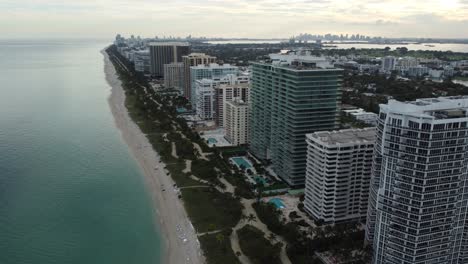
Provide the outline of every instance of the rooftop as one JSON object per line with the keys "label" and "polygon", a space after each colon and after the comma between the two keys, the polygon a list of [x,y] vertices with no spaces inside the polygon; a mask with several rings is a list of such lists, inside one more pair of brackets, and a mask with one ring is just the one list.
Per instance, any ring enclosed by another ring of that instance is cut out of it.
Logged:
{"label": "rooftop", "polygon": [[269,56],[272,61],[272,64],[276,65],[287,66],[298,69],[311,68],[315,69],[319,68],[323,69],[334,68],[331,62],[325,57],[321,57],[312,55],[311,51],[307,50],[299,50],[293,51],[282,52],[278,54],[270,54]]}
{"label": "rooftop", "polygon": [[345,130],[317,132],[307,135],[307,138],[312,140],[317,141],[324,145],[350,144],[351,143],[374,143],[376,134],[376,128],[366,128],[362,129],[345,129]]}
{"label": "rooftop", "polygon": [[191,45],[187,42],[151,42],[147,45],[152,46],[189,46]]}
{"label": "rooftop", "polygon": [[402,102],[394,100],[389,100],[388,104],[381,104],[380,106],[383,111],[399,114],[412,115],[420,117],[425,117],[435,119],[462,118],[467,117],[468,105],[468,96],[453,96],[451,97],[443,97],[435,98],[417,99],[416,101]]}
{"label": "rooftop", "polygon": [[221,65],[216,63],[212,63],[208,65],[202,64],[200,64],[196,66],[192,66],[189,68],[194,69],[209,69],[222,68],[226,69],[229,68],[236,69],[239,67],[228,64],[223,64]]}
{"label": "rooftop", "polygon": [[196,58],[197,57],[205,57],[216,58],[216,57],[209,55],[208,55],[204,53],[192,53],[190,54],[182,57]]}

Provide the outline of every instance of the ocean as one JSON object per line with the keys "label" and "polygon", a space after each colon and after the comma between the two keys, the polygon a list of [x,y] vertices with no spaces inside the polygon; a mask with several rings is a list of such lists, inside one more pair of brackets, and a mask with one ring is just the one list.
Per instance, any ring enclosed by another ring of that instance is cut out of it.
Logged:
{"label": "ocean", "polygon": [[134,264],[150,264],[159,263],[161,258],[161,238],[153,213],[153,205],[149,193],[145,188],[144,178],[115,125],[107,100],[110,94],[110,87],[105,81],[103,55],[99,52],[110,42],[95,40],[0,40],[0,264]]}

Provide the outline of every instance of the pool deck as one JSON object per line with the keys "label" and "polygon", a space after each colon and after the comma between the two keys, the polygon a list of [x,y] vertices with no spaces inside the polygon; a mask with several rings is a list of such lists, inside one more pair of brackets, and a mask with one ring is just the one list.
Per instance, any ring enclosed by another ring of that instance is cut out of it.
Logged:
{"label": "pool deck", "polygon": [[206,141],[210,140],[208,139],[213,139],[217,141],[216,143],[208,143],[209,148],[210,147],[214,147],[212,146],[216,145],[216,147],[229,147],[233,145],[228,141],[225,139],[224,134],[224,129],[217,129],[215,130],[203,131],[203,135],[199,135]]}

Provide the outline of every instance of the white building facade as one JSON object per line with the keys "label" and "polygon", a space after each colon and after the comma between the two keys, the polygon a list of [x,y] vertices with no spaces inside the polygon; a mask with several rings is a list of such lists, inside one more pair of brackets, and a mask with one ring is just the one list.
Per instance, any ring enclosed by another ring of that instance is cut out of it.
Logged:
{"label": "white building facade", "polygon": [[199,118],[206,120],[210,120],[214,119],[215,111],[215,87],[218,83],[216,81],[209,79],[204,79],[195,81],[195,97],[197,102],[196,107],[196,112]]}
{"label": "white building facade", "polygon": [[238,75],[239,70],[238,67],[227,64],[220,65],[213,63],[212,64],[206,65],[202,64],[195,66],[190,67],[191,89],[192,94],[191,99],[192,107],[196,108],[198,96],[197,98],[196,93],[196,89],[195,85],[197,80],[210,79],[216,81],[220,80],[227,75],[231,74]]}
{"label": "white building facade", "polygon": [[380,105],[380,111],[374,155],[366,231],[366,239],[373,247],[373,264],[394,263],[404,263],[419,264],[436,263],[441,264],[468,263],[468,244],[467,211],[468,191],[467,187],[468,113],[468,97],[448,97],[444,98],[422,99],[412,102],[400,102],[393,100],[384,105]]}
{"label": "white building facade", "polygon": [[376,128],[368,128],[364,129],[349,129],[330,132],[317,132],[306,136],[308,145],[305,198],[305,210],[318,222],[329,224],[351,221],[357,221],[365,219],[367,212],[369,189],[369,184],[371,176],[372,158],[375,140]]}
{"label": "white building facade", "polygon": [[190,67],[196,66],[199,65],[208,65],[216,62],[216,57],[210,56],[203,53],[192,53],[190,54],[182,57],[182,60],[184,64],[184,95],[187,99],[191,100],[192,92],[191,74]]}
{"label": "white building facade", "polygon": [[365,123],[369,125],[375,126],[377,124],[378,116],[377,114],[371,112],[367,112],[360,108],[359,109],[345,110],[342,111],[346,114],[346,115],[354,117],[355,119]]}

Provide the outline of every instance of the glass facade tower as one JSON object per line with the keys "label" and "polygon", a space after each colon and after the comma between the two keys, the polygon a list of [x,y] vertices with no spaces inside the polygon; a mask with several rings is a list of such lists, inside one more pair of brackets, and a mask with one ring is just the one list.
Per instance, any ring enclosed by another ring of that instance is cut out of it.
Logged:
{"label": "glass facade tower", "polygon": [[305,135],[318,131],[338,129],[339,123],[339,115],[341,100],[342,70],[330,66],[320,67],[316,62],[296,60],[290,63],[252,63],[252,73],[250,131],[250,150],[258,159],[271,161],[275,173],[291,186],[300,186],[305,184],[307,145]]}

